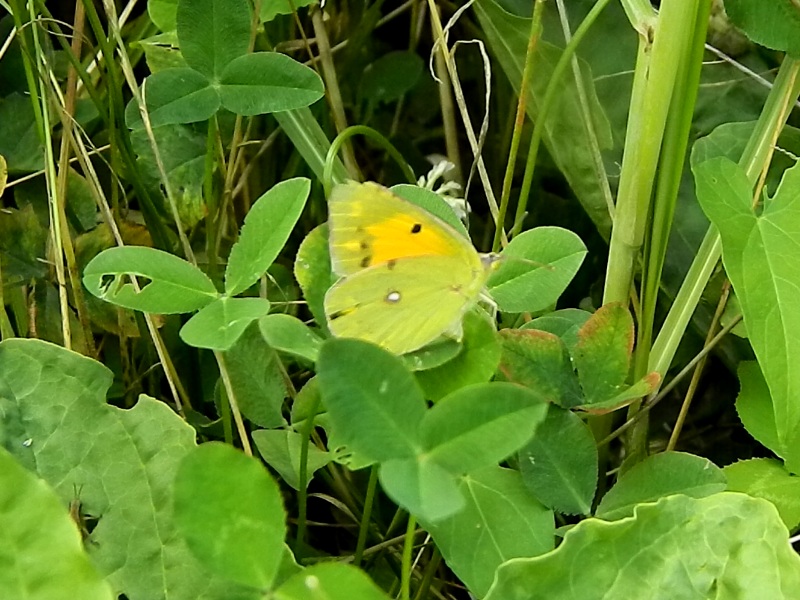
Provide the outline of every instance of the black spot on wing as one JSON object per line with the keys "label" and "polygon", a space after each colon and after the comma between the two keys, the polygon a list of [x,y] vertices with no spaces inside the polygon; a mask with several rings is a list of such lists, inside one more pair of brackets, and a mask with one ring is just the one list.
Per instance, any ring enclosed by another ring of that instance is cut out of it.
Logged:
{"label": "black spot on wing", "polygon": [[366,255],[360,262],[360,266],[363,268],[369,267],[372,261],[372,256],[370,255]]}
{"label": "black spot on wing", "polygon": [[419,233],[422,229],[422,224],[418,223],[416,223],[412,226],[411,230],[411,234],[415,234]]}
{"label": "black spot on wing", "polygon": [[390,259],[386,264],[387,267],[390,271],[394,269],[397,261],[394,259]]}

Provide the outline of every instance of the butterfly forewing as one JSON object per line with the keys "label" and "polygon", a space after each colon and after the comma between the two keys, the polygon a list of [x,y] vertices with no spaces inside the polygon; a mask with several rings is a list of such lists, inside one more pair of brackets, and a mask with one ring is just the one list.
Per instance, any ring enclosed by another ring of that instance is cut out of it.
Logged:
{"label": "butterfly forewing", "polygon": [[469,241],[447,224],[411,202],[405,201],[378,184],[349,182],[335,187],[329,199],[329,232],[332,264],[334,272],[340,275],[350,275],[363,269],[395,260],[418,256],[447,256],[474,265],[480,262],[479,256]]}
{"label": "butterfly forewing", "polygon": [[325,300],[325,309],[332,334],[341,337],[354,337],[375,343],[398,355],[411,352],[433,341],[459,324],[465,312],[477,301],[488,274],[481,266],[476,270],[464,261],[455,261],[449,256],[408,257],[393,264],[377,265],[343,278],[328,291]]}

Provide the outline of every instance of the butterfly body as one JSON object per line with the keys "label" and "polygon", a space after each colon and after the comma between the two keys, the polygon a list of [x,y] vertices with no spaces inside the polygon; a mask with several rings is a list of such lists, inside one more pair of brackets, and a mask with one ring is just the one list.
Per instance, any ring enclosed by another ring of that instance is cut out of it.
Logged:
{"label": "butterfly body", "polygon": [[492,255],[480,255],[468,240],[451,226],[422,208],[397,196],[377,183],[351,183],[336,186],[329,200],[329,236],[333,271],[342,277],[325,295],[325,310],[331,331],[335,336],[359,338],[376,343],[397,354],[412,352],[445,334],[460,339],[463,314],[476,303],[482,292],[494,260]]}

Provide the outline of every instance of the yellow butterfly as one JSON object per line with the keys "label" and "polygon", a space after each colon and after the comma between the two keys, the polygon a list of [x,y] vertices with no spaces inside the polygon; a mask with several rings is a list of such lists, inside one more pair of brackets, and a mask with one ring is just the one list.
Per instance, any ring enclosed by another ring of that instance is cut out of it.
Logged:
{"label": "yellow butterfly", "polygon": [[324,303],[330,329],[335,336],[358,338],[375,343],[396,354],[404,354],[419,349],[443,335],[461,339],[463,316],[480,298],[497,256],[479,254],[468,239],[448,224],[422,208],[399,197],[379,184],[349,182],[335,187],[329,199],[329,243],[333,271],[342,278],[327,291]]}

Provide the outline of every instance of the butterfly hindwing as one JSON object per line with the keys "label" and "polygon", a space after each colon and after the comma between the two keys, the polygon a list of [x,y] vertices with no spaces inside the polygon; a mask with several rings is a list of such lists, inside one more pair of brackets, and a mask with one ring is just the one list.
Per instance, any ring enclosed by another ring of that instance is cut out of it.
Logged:
{"label": "butterfly hindwing", "polygon": [[336,186],[329,199],[329,231],[332,265],[335,273],[345,276],[388,261],[416,256],[449,256],[474,265],[480,263],[480,258],[470,242],[454,229],[422,208],[397,196],[379,184],[350,182]]}
{"label": "butterfly hindwing", "polygon": [[413,351],[431,342],[460,324],[463,315],[476,301],[485,283],[486,271],[481,267],[476,271],[464,261],[455,261],[449,256],[424,256],[408,258],[368,268],[343,278],[328,291],[325,300],[325,308],[332,334],[341,337],[354,337],[376,343],[397,354]]}

